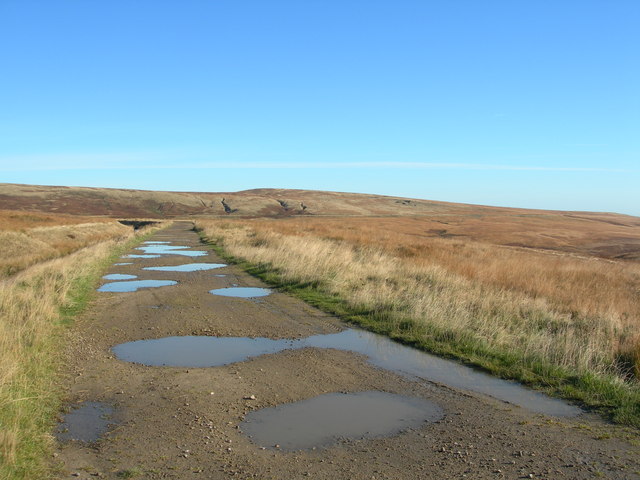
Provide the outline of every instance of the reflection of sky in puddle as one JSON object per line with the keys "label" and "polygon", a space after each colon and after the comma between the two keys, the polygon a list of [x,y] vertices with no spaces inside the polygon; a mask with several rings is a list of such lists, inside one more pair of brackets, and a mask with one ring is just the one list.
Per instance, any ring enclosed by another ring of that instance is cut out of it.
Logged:
{"label": "reflection of sky in puddle", "polygon": [[165,266],[147,267],[143,268],[144,270],[157,271],[189,272],[198,271],[209,270],[228,266],[226,264],[206,263],[192,263],[188,264],[173,266]]}
{"label": "reflection of sky in puddle", "polygon": [[134,263],[130,262],[119,262],[121,263],[116,263],[113,265],[118,266],[131,265]]}
{"label": "reflection of sky in puddle", "polygon": [[134,292],[142,288],[154,288],[178,284],[176,281],[168,280],[135,280],[133,281],[122,281],[105,284],[98,288],[98,292],[116,292],[120,293],[125,292]]}
{"label": "reflection of sky in puddle", "polygon": [[426,421],[433,422],[443,418],[443,411],[438,405],[423,399],[376,391],[370,391],[347,394],[333,393],[318,396],[307,400],[249,412],[239,428],[257,444],[267,447],[279,445],[281,449],[290,451],[330,445],[341,439],[367,439],[396,434],[408,428],[419,428]]}
{"label": "reflection of sky in puddle", "polygon": [[243,361],[250,357],[279,352],[286,349],[298,349],[308,347],[331,348],[364,354],[373,365],[411,377],[437,382],[453,387],[482,393],[523,407],[535,412],[559,416],[579,415],[579,409],[562,401],[528,389],[517,383],[496,378],[458,363],[440,358],[397,343],[383,336],[360,330],[349,329],[335,334],[317,335],[297,340],[274,340],[266,338],[187,336],[135,341],[122,344],[112,348],[118,359],[155,366],[198,367],[218,366]]}
{"label": "reflection of sky in puddle", "polygon": [[135,275],[123,274],[107,274],[109,275],[104,275],[102,278],[106,280],[131,280],[137,278],[137,276]]}
{"label": "reflection of sky in puddle", "polygon": [[161,255],[142,254],[129,254],[122,257],[123,258],[159,258],[160,256]]}
{"label": "reflection of sky in puddle", "polygon": [[113,408],[106,404],[98,402],[85,402],[78,408],[76,408],[66,415],[63,423],[58,426],[56,430],[56,437],[61,441],[69,441],[74,440],[88,443],[97,441],[108,429],[113,412]]}
{"label": "reflection of sky in puddle", "polygon": [[272,293],[270,289],[251,287],[229,287],[227,288],[215,289],[210,291],[209,293],[220,296],[230,297],[245,298],[250,298],[263,297]]}
{"label": "reflection of sky in puddle", "polygon": [[168,255],[178,255],[191,257],[195,257],[207,255],[207,251],[186,250],[191,247],[185,246],[161,245],[156,244],[147,246],[136,247],[137,250],[142,250],[145,254]]}

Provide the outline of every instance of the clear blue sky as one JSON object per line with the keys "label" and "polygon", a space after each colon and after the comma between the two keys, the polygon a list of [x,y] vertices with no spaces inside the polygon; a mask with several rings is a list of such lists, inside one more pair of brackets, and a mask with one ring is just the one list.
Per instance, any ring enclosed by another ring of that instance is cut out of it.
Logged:
{"label": "clear blue sky", "polygon": [[640,215],[640,0],[605,0],[442,0],[438,1],[318,0],[151,0],[56,1],[0,0],[0,182],[192,191],[231,191],[260,187],[304,188],[385,194],[448,201],[535,208],[610,211]]}

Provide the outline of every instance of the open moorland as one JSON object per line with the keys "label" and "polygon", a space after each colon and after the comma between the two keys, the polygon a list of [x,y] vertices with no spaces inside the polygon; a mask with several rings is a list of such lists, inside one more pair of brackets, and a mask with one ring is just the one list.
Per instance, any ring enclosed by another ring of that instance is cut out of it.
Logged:
{"label": "open moorland", "polygon": [[[436,465],[442,478],[595,477],[638,478],[637,433],[640,421],[640,218],[617,214],[512,209],[358,194],[268,189],[231,193],[183,193],[0,184],[1,287],[0,398],[0,478],[92,477],[125,478],[225,478],[239,475],[243,478],[419,478]],[[114,359],[111,348],[122,342],[184,335],[292,339],[346,332],[355,324],[398,341],[521,382],[599,414],[561,420],[528,410],[442,380],[408,379],[372,365],[368,359],[341,346],[290,350],[214,368],[159,368]],[[443,419],[378,441],[347,438],[327,449],[287,452],[242,436],[244,421],[249,412],[310,399],[333,392],[358,393],[366,389],[435,401]],[[67,409],[97,400],[114,409],[114,427],[93,444],[54,442],[55,415],[66,398]],[[200,260],[161,250],[159,259],[136,258],[116,264],[115,256],[145,239],[117,220],[143,219],[186,220],[148,239],[205,250]],[[179,284],[129,293],[97,293],[98,278],[107,271]],[[241,271],[245,270],[280,292],[262,300],[216,300],[207,289],[267,285]],[[220,270],[220,275],[144,270],[148,267],[171,268],[208,258],[213,262],[238,263]],[[192,225],[207,244],[200,245]]]}
{"label": "open moorland", "polygon": [[116,218],[217,218],[350,217],[349,223],[341,222],[345,229],[373,221],[363,217],[377,217],[374,227],[382,231],[394,229],[395,223],[384,218],[416,218],[414,222],[403,222],[400,234],[419,240],[426,237],[466,240],[499,245],[542,249],[620,259],[640,260],[640,218],[614,213],[555,211],[490,207],[384,196],[303,190],[259,189],[239,192],[195,193],[165,192],[133,190],[0,184],[0,208],[12,211],[97,216]]}

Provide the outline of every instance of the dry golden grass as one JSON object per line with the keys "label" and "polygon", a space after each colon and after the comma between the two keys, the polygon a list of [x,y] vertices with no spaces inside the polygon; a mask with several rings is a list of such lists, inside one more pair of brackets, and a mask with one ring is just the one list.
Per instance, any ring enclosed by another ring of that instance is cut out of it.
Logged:
{"label": "dry golden grass", "polygon": [[4,468],[10,469],[20,449],[29,450],[42,441],[40,429],[42,420],[39,412],[56,399],[58,394],[54,369],[56,345],[60,340],[60,308],[69,304],[69,290],[74,281],[88,275],[98,262],[108,256],[116,242],[112,240],[82,250],[66,257],[35,265],[11,278],[0,283],[0,392],[0,472]]}
{"label": "dry golden grass", "polygon": [[408,319],[451,334],[456,338],[472,338],[497,349],[542,359],[581,372],[615,373],[625,377],[634,362],[637,372],[640,367],[640,307],[638,297],[640,289],[640,264],[633,262],[625,262],[494,245],[473,241],[415,235],[417,219],[410,219],[410,228],[403,226],[407,219],[384,219],[384,227],[378,219],[290,219],[278,221],[198,222],[210,238],[221,238],[228,253],[252,262],[273,265],[285,278],[297,281],[319,283],[326,291],[340,295],[355,306],[388,312],[398,322]]}
{"label": "dry golden grass", "polygon": [[81,248],[111,239],[127,237],[130,233],[131,228],[120,224],[116,221],[99,219],[86,224],[86,219],[95,220],[88,217],[77,218],[62,216],[54,216],[32,213],[5,212],[0,212],[0,243],[3,247],[0,251],[0,278],[11,275],[33,264],[49,259],[66,255]]}
{"label": "dry golden grass", "polygon": [[50,433],[52,417],[60,397],[58,382],[59,353],[62,343],[64,311],[71,314],[87,301],[105,261],[114,253],[115,247],[143,232],[109,223],[54,226],[28,230],[26,240],[52,246],[57,255],[64,251],[59,240],[72,231],[82,243],[99,242],[63,257],[38,263],[0,282],[0,478],[45,478],[47,466],[43,455],[52,442]]}
{"label": "dry golden grass", "polygon": [[33,211],[9,210],[0,210],[0,230],[17,231],[22,231],[37,227],[50,226],[79,224],[86,223],[113,223],[114,219],[89,216],[51,214]]}
{"label": "dry golden grass", "polygon": [[[289,236],[308,236],[346,242],[351,245],[377,248],[394,257],[404,258],[414,265],[436,265],[475,282],[525,294],[534,298],[544,298],[553,308],[565,313],[578,313],[585,316],[616,316],[623,322],[640,323],[640,302],[637,297],[640,290],[640,262],[614,261],[592,256],[571,254],[572,245],[568,245],[569,252],[503,246],[513,241],[511,230],[494,226],[490,240],[479,241],[463,237],[440,238],[428,233],[432,222],[427,219],[385,218],[320,219],[308,218],[294,218],[280,221],[256,220],[247,224],[258,231],[276,232]],[[563,231],[557,226],[557,234]],[[545,228],[552,230],[553,224]]]}

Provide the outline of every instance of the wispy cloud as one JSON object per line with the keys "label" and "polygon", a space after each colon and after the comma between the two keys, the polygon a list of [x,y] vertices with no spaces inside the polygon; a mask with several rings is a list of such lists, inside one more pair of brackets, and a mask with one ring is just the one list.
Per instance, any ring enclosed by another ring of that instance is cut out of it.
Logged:
{"label": "wispy cloud", "polygon": [[[106,170],[154,170],[189,169],[200,170],[223,169],[355,169],[403,169],[410,170],[441,169],[479,171],[538,171],[561,172],[628,172],[632,170],[604,167],[557,166],[439,162],[368,161],[345,161],[341,162],[303,161],[183,161],[180,154],[150,153],[119,153],[117,154],[96,154],[8,156],[0,158],[0,171],[12,172]],[[194,155],[184,155],[192,158]]]}

